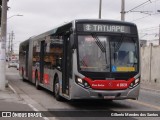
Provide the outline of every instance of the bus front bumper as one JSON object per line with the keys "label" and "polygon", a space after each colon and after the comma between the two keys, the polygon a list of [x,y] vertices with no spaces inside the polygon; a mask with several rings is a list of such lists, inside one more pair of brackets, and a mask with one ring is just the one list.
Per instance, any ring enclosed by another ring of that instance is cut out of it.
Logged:
{"label": "bus front bumper", "polygon": [[138,99],[140,87],[140,85],[137,85],[137,86],[131,89],[127,88],[129,89],[121,90],[99,90],[87,89],[80,87],[82,86],[77,86],[76,89],[75,88],[73,92],[72,90],[72,94],[71,99],[110,99],[114,100],[129,99]]}

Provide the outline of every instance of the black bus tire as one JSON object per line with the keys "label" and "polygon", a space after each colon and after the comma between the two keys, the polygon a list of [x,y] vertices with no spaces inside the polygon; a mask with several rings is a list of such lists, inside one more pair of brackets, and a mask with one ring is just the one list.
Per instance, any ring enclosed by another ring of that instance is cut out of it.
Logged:
{"label": "black bus tire", "polygon": [[54,95],[57,101],[61,101],[62,99],[62,98],[59,93],[60,91],[60,86],[59,81],[57,76],[54,83]]}

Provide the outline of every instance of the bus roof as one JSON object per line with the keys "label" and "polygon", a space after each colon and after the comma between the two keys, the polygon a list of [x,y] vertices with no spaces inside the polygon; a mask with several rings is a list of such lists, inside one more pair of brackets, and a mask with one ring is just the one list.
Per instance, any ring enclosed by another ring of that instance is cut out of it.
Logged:
{"label": "bus roof", "polygon": [[129,25],[133,26],[131,25],[136,26],[136,24],[129,22],[123,21],[113,20],[99,19],[78,19],[73,21],[76,21],[74,22],[83,23],[87,22],[94,23],[107,23],[118,24]]}
{"label": "bus roof", "polygon": [[88,23],[86,22],[93,23],[103,23],[116,24],[120,24],[127,25],[136,26],[134,23],[121,21],[112,20],[98,19],[76,19],[72,21],[64,24],[60,26],[55,28],[43,33],[36,36],[31,37],[27,40],[21,43],[28,42],[26,41],[31,40],[40,39],[52,34],[59,33],[61,33],[59,32],[63,29],[72,28],[74,31],[75,27],[75,23]]}

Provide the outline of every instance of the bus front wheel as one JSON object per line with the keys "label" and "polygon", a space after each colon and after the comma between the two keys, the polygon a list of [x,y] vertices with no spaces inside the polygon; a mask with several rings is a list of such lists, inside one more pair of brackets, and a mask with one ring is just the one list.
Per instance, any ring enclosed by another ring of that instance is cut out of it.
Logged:
{"label": "bus front wheel", "polygon": [[62,98],[61,97],[59,93],[60,91],[60,86],[59,82],[58,77],[55,79],[54,88],[54,94],[57,101],[61,101]]}

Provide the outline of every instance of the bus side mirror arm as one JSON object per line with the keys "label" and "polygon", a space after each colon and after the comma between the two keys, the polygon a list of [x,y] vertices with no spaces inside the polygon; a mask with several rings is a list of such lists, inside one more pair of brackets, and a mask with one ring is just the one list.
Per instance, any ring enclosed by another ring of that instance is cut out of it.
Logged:
{"label": "bus side mirror arm", "polygon": [[76,35],[72,34],[70,36],[70,43],[71,49],[74,49],[75,47],[75,38],[74,40],[75,36]]}

